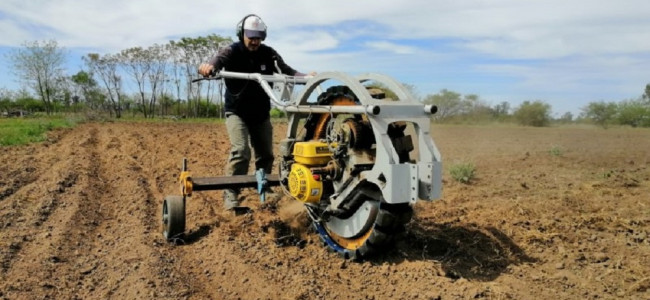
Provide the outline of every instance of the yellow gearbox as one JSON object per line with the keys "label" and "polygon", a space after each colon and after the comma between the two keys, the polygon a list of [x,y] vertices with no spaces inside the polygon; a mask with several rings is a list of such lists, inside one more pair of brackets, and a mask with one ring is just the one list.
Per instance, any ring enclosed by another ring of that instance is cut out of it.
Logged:
{"label": "yellow gearbox", "polygon": [[292,197],[304,203],[318,203],[323,193],[323,183],[315,178],[309,168],[301,164],[295,163],[291,166],[291,170],[288,179],[289,191]]}

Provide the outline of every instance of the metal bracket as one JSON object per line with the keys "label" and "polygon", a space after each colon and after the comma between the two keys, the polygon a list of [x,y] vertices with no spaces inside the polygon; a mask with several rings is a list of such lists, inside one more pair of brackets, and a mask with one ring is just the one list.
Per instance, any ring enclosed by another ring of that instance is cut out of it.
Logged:
{"label": "metal bracket", "polygon": [[191,196],[193,191],[193,185],[192,178],[189,171],[188,172],[187,163],[187,159],[183,157],[182,168],[181,172],[179,176],[179,181],[181,184],[181,193],[185,199],[186,196]]}

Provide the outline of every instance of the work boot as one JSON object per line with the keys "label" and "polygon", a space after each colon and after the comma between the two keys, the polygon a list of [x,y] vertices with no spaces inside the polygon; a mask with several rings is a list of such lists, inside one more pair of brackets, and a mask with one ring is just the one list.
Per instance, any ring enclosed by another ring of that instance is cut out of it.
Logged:
{"label": "work boot", "polygon": [[240,202],[238,198],[238,195],[234,190],[230,189],[226,189],[223,194],[224,206],[225,210],[234,210],[235,208],[240,206]]}

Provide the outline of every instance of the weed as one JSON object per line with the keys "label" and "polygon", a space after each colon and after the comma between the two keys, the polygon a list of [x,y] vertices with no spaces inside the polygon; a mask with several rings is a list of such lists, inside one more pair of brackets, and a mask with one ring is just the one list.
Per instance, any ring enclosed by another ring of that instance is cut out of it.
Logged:
{"label": "weed", "polygon": [[555,156],[562,156],[562,149],[558,146],[553,146],[549,151],[550,155]]}
{"label": "weed", "polygon": [[459,182],[463,183],[468,184],[474,179],[475,175],[475,168],[474,164],[469,162],[460,163],[450,166],[450,174],[453,179]]}

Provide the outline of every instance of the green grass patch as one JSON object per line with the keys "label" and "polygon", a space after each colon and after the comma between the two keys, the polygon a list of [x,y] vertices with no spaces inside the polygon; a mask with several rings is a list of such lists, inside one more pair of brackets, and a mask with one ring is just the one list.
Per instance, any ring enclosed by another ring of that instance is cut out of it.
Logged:
{"label": "green grass patch", "polygon": [[475,167],[473,163],[467,162],[462,162],[453,165],[448,169],[452,178],[457,181],[465,184],[469,184],[475,177]]}
{"label": "green grass patch", "polygon": [[0,119],[0,146],[12,146],[44,141],[47,138],[46,133],[51,130],[58,128],[68,128],[73,127],[79,122],[70,118],[58,117],[43,117],[41,118],[8,118]]}

